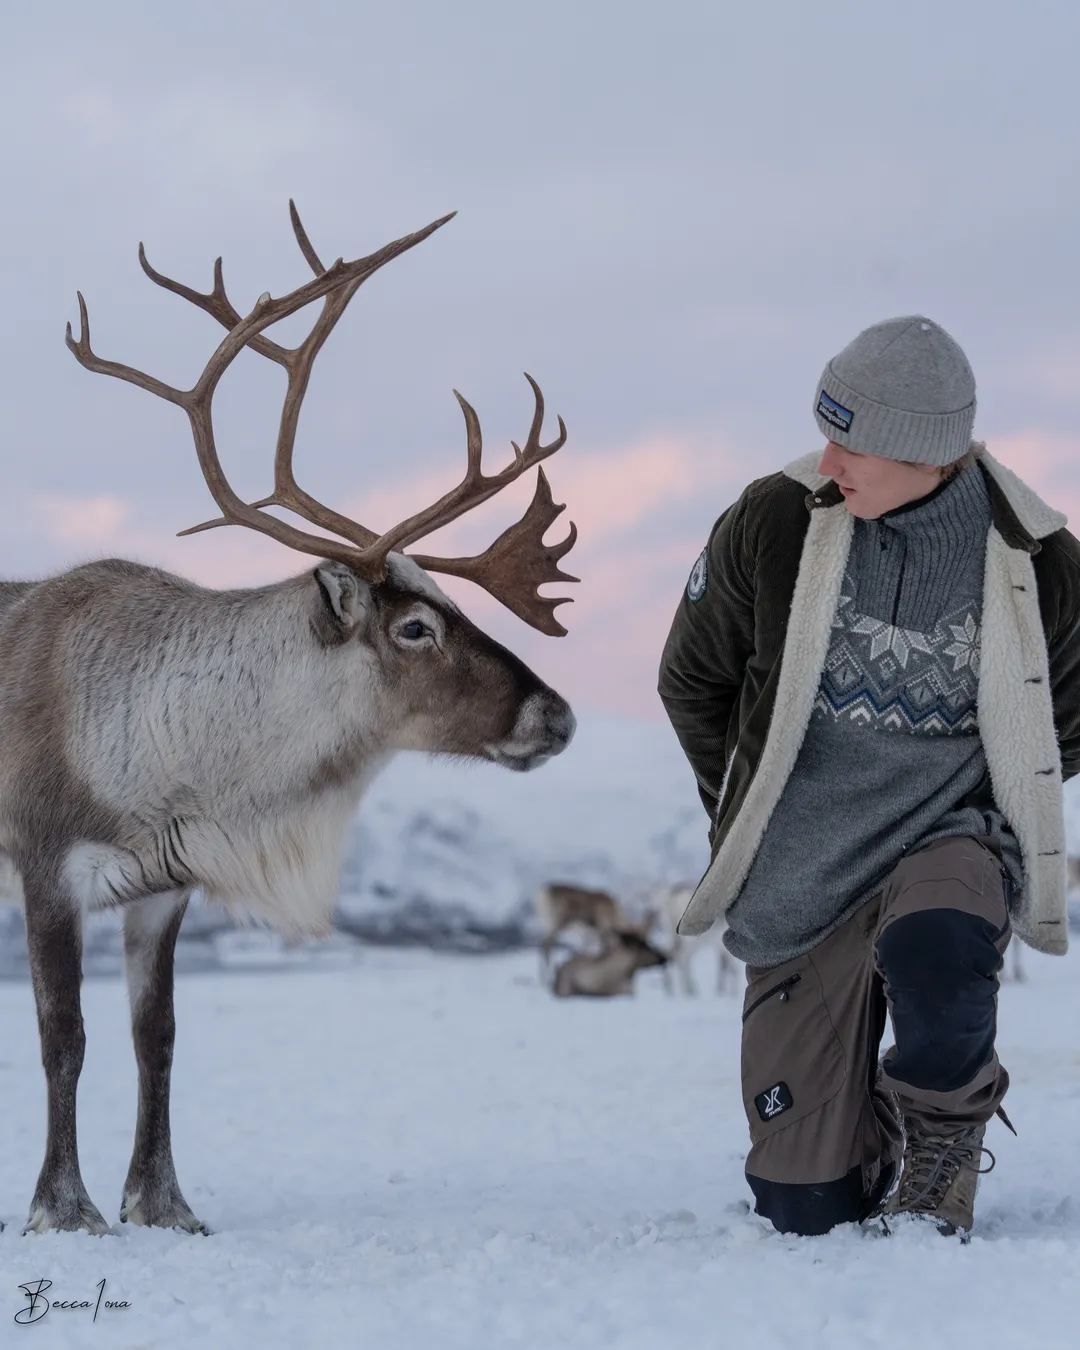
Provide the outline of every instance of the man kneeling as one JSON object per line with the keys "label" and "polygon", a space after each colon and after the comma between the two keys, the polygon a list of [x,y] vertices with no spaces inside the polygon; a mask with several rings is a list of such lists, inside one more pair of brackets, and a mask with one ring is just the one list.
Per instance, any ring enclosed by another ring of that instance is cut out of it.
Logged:
{"label": "man kneeling", "polygon": [[[815,1234],[878,1214],[932,1222],[945,1233],[970,1232],[978,1175],[994,1164],[983,1138],[1010,1081],[995,1052],[997,977],[1012,932],[1040,951],[1063,954],[1067,945],[1062,781],[1080,771],[1080,546],[1062,517],[972,439],[975,381],[962,349],[935,322],[911,315],[874,325],[829,362],[815,392],[815,415],[827,447],[751,484],[719,519],[689,578],[663,654],[659,690],[711,818],[712,863],[681,919],[680,933],[700,933],[725,914],[727,946],[748,965],[743,1025],[743,1089],[752,1143],[745,1170],[759,1211],[784,1233]],[[888,1012],[896,1046],[877,1062]]]}

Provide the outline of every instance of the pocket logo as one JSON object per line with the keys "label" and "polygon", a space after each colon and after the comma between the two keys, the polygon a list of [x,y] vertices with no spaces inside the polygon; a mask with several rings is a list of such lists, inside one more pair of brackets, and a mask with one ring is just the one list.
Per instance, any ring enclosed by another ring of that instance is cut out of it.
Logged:
{"label": "pocket logo", "polygon": [[755,1105],[762,1120],[767,1122],[791,1108],[794,1104],[792,1095],[786,1083],[781,1082],[760,1093],[754,1100]]}

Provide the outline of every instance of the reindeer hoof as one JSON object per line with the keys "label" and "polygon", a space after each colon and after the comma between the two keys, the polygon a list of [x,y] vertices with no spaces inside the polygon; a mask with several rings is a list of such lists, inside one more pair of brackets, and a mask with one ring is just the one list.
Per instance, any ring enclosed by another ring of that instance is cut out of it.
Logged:
{"label": "reindeer hoof", "polygon": [[160,1192],[135,1190],[125,1193],[120,1210],[120,1222],[130,1222],[139,1226],[150,1226],[170,1228],[187,1233],[209,1236],[212,1230],[195,1216],[176,1188]]}
{"label": "reindeer hoof", "polygon": [[22,1235],[52,1231],[85,1231],[97,1237],[111,1232],[110,1226],[85,1193],[49,1203],[35,1200]]}

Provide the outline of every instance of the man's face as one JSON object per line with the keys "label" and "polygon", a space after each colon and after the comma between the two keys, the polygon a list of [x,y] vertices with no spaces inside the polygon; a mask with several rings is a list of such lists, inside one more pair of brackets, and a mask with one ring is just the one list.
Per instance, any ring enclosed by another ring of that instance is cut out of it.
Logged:
{"label": "man's face", "polygon": [[905,463],[885,457],[861,453],[830,441],[826,447],[819,465],[819,472],[835,481],[843,494],[847,509],[852,515],[865,519],[873,519],[926,495],[939,484],[943,471],[937,466]]}

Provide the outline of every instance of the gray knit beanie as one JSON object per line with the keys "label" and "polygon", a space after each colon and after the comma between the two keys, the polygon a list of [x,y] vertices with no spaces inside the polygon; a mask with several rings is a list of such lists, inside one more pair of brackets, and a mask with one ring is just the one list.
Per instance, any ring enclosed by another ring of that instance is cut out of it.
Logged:
{"label": "gray knit beanie", "polygon": [[867,328],[827,364],[816,394],[815,414],[818,425],[829,440],[857,451],[911,462],[949,466],[969,449],[976,407],[974,374],[961,348],[941,326],[919,314],[886,320]]}

